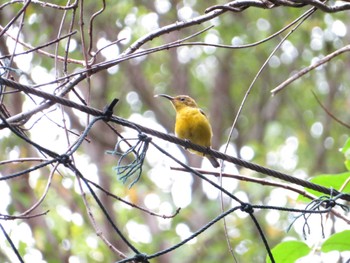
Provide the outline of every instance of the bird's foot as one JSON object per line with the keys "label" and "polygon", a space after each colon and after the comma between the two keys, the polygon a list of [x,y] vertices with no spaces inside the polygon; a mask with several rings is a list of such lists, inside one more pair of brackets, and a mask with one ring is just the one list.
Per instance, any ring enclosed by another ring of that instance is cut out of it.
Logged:
{"label": "bird's foot", "polygon": [[[190,143],[192,142],[188,139],[185,139],[184,138],[185,142]],[[189,148],[185,146],[184,148],[187,150]]]}
{"label": "bird's foot", "polygon": [[[208,147],[206,147],[208,153],[211,149],[211,148],[209,145]],[[203,155],[205,155],[204,152]]]}

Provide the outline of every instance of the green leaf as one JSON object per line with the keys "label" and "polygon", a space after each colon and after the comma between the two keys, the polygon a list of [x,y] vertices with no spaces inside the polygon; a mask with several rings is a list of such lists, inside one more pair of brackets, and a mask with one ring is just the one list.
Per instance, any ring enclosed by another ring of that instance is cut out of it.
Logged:
{"label": "green leaf", "polygon": [[346,169],[350,171],[350,160],[347,160],[344,162]]}
{"label": "green leaf", "polygon": [[[272,253],[275,260],[275,262],[292,263],[293,263],[298,259],[305,256],[310,253],[310,249],[304,242],[296,241],[287,241],[282,243],[281,243],[276,246],[272,249]],[[270,259],[267,254],[266,261],[267,263],[271,263]]]}
{"label": "green leaf", "polygon": [[[348,138],[343,147],[343,148],[340,149],[340,150],[345,156],[345,157],[349,156],[347,157],[350,157],[350,138]],[[348,159],[350,159],[350,158],[345,158]]]}
{"label": "green leaf", "polygon": [[344,162],[347,169],[348,170],[350,171],[350,138],[348,138],[344,145],[340,150],[344,155],[345,159],[345,162]]}
{"label": "green leaf", "polygon": [[350,251],[350,230],[345,230],[345,231],[337,233],[328,238],[323,244],[321,248],[321,251],[324,252],[328,252],[336,250],[337,251]]}
{"label": "green leaf", "polygon": [[[350,176],[350,172],[344,172],[346,173],[334,174],[325,174],[314,177],[310,179],[310,181],[316,184],[331,188],[338,190],[342,187],[344,183]],[[308,192],[318,197],[326,195],[323,193],[321,193],[314,190],[308,189],[306,189]],[[341,191],[349,194],[350,190],[350,184],[347,184],[345,188]],[[308,201],[310,200],[304,197],[300,196],[298,198],[299,201]]]}

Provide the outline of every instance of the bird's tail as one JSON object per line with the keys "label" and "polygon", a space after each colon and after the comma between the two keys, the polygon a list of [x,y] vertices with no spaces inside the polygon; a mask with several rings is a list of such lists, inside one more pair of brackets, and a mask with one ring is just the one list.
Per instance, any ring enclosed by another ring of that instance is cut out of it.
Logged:
{"label": "bird's tail", "polygon": [[211,156],[206,156],[207,158],[213,166],[214,168],[218,168],[220,165],[217,159]]}

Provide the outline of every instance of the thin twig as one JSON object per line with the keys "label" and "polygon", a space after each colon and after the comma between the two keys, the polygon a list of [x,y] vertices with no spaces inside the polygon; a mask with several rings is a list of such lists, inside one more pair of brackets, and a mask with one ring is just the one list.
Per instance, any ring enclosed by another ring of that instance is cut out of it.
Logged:
{"label": "thin twig", "polygon": [[163,215],[155,213],[137,205],[133,203],[129,202],[110,192],[106,190],[102,187],[96,183],[90,180],[86,179],[86,181],[93,185],[97,188],[103,192],[108,196],[112,197],[125,204],[138,209],[153,216],[156,216],[161,218],[166,219],[174,218],[179,213],[181,209],[180,207],[176,209],[175,213],[171,215]]}
{"label": "thin twig", "polygon": [[334,120],[343,126],[349,129],[350,129],[350,125],[342,121],[329,111],[321,102],[317,96],[314,91],[311,91],[314,97],[318,103],[327,114]]}
{"label": "thin twig", "polygon": [[102,8],[91,16],[89,23],[89,28],[88,32],[89,36],[89,46],[88,53],[89,53],[92,58],[93,56],[92,52],[93,34],[93,22],[96,17],[101,14],[102,14],[105,9],[106,5],[105,0],[102,0]]}
{"label": "thin twig", "polygon": [[326,63],[327,63],[336,57],[346,52],[350,52],[350,45],[347,45],[335,51],[320,59],[316,62],[308,67],[305,68],[293,75],[285,81],[272,90],[271,91],[271,92],[273,96],[283,89],[291,83],[296,80],[300,78],[304,75],[308,73],[318,67]]}

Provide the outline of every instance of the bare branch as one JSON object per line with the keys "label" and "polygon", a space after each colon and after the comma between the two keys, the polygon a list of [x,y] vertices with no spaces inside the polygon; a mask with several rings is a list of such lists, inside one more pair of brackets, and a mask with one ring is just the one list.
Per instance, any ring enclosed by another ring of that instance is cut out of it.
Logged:
{"label": "bare branch", "polygon": [[285,81],[272,90],[271,91],[272,95],[276,95],[276,94],[287,86],[294,81],[300,78],[304,75],[315,69],[320,66],[330,61],[343,53],[350,51],[350,44],[339,49],[334,52],[329,54],[308,67],[305,68],[293,75]]}

